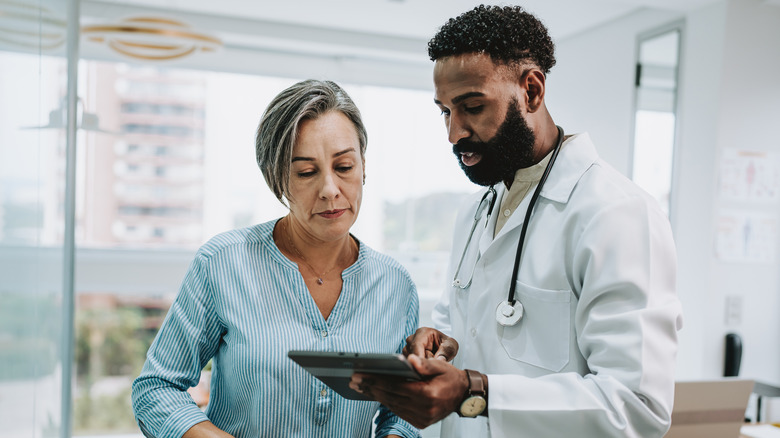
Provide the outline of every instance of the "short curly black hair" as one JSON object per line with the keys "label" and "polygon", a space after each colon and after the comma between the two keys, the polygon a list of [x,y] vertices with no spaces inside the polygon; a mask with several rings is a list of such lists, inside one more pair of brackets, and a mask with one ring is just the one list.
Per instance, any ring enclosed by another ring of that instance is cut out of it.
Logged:
{"label": "short curly black hair", "polygon": [[554,44],[548,33],[547,28],[533,15],[527,12],[521,6],[489,6],[481,5],[446,22],[428,43],[428,53],[432,62],[445,57],[469,53],[483,53],[489,55],[494,62],[505,64],[523,64],[530,61],[547,74],[555,64]]}

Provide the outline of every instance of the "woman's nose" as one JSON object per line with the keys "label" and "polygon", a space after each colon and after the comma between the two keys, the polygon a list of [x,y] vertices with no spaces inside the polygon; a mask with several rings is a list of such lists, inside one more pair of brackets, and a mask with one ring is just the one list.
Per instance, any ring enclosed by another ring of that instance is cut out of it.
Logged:
{"label": "woman's nose", "polygon": [[320,189],[320,197],[324,199],[334,199],[338,197],[340,192],[337,182],[337,176],[332,172],[327,172],[323,174],[322,185]]}

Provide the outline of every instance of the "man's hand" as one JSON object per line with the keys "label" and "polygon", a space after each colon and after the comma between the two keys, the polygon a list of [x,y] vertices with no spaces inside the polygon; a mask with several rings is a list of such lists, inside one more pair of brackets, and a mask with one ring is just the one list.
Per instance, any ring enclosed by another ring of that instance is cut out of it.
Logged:
{"label": "man's hand", "polygon": [[422,381],[410,382],[400,382],[396,379],[368,374],[353,374],[349,387],[380,402],[397,415],[416,427],[421,429],[441,420],[459,408],[468,387],[468,379],[465,372],[455,367],[444,360],[426,359],[413,354],[407,356],[412,365],[422,377]]}
{"label": "man's hand", "polygon": [[430,358],[442,360],[449,362],[456,356],[459,346],[455,339],[447,336],[436,329],[426,327],[422,327],[406,339],[406,345],[402,351],[405,356],[415,355],[424,358]]}

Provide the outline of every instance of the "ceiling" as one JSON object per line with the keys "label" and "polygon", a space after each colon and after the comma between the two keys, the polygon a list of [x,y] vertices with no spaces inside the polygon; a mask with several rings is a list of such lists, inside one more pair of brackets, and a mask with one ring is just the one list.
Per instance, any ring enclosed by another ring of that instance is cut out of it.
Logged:
{"label": "ceiling", "polygon": [[[324,28],[428,40],[447,19],[472,8],[482,2],[470,0],[254,0],[98,0],[93,3],[108,3],[149,7],[200,14],[235,17]],[[677,11],[689,11],[721,0],[525,0],[518,3],[527,10],[540,17],[547,26],[554,39],[562,39],[643,8],[653,8]],[[500,5],[512,3],[496,2]]]}

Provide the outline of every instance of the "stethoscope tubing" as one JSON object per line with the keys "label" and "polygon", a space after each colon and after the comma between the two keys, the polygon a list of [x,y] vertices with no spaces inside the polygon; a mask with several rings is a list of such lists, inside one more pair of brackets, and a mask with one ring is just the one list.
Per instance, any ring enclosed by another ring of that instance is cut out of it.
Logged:
{"label": "stethoscope tubing", "polygon": [[471,283],[475,266],[472,269],[472,271],[468,281],[466,284],[461,284],[461,280],[458,279],[461,268],[467,251],[473,237],[473,234],[479,222],[483,210],[483,206],[489,196],[491,196],[488,206],[485,224],[486,228],[493,210],[497,195],[493,186],[491,186],[482,197],[475,211],[474,219],[466,245],[463,251],[454,276],[452,286],[464,289],[469,287]]}
{"label": "stethoscope tubing", "polygon": [[558,140],[550,159],[540,180],[533,194],[526,212],[517,249],[507,302],[514,306],[515,302],[516,286],[527,230],[531,216],[541,191],[549,175],[563,143],[564,136],[564,132],[561,127],[556,125],[558,132]]}

